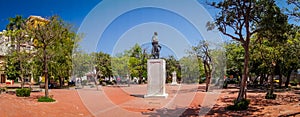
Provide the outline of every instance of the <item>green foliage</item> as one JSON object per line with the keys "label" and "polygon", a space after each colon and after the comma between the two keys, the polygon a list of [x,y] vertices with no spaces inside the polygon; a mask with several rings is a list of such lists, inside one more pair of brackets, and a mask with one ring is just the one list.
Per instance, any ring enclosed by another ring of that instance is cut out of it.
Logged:
{"label": "green foliage", "polygon": [[[31,39],[34,39],[34,49],[35,55],[34,59],[35,64],[40,64],[38,65],[33,66],[38,68],[32,68],[35,69],[40,69],[41,67],[39,66],[42,66],[42,71],[44,73],[38,73],[36,74],[41,75],[45,77],[45,81],[46,87],[48,83],[49,82],[47,82],[49,78],[48,75],[50,72],[50,76],[64,78],[68,76],[70,76],[71,64],[71,55],[73,48],[76,45],[72,44],[77,41],[75,41],[77,37],[76,33],[74,33],[66,23],[57,16],[51,16],[44,25],[38,25],[35,27],[28,30],[29,35]],[[45,89],[45,96],[48,96],[48,88],[47,86]],[[39,70],[32,70],[35,71],[41,71]],[[63,81],[63,79],[60,80]]]}
{"label": "green foliage", "polygon": [[[182,75],[181,81],[184,83],[197,83],[199,82],[199,78],[202,77],[203,77],[204,73],[203,67],[200,67],[200,65],[204,66],[200,63],[203,63],[196,58],[198,57],[192,56],[187,56],[189,57],[184,57],[179,60],[181,68],[181,77]],[[196,63],[198,64],[195,64]]]}
{"label": "green foliage", "polygon": [[204,83],[206,81],[206,77],[201,77],[199,80],[199,84]]}
{"label": "green foliage", "polygon": [[295,79],[291,81],[290,80],[290,84],[293,86],[298,86],[296,85],[300,82],[296,79]]}
{"label": "green foliage", "polygon": [[[8,78],[9,79],[14,80],[18,78],[20,78],[21,82],[24,82],[24,76],[28,75],[31,68],[30,69],[31,62],[29,61],[31,57],[31,53],[30,52],[26,52],[26,49],[22,49],[21,44],[23,44],[30,41],[30,39],[27,34],[27,27],[25,21],[25,20],[22,16],[18,16],[17,14],[17,16],[13,18],[9,18],[9,23],[6,28],[7,30],[4,35],[10,38],[8,44],[12,46],[12,48],[9,48],[8,53],[6,59],[6,66],[5,73],[7,74]],[[21,85],[23,88],[23,83]]]}
{"label": "green foliage", "polygon": [[250,102],[250,100],[248,99],[243,99],[245,98],[241,99],[241,101],[234,100],[233,104],[234,102],[234,105],[231,105],[227,106],[227,109],[230,110],[244,110],[248,109]]}
{"label": "green foliage", "polygon": [[104,53],[102,52],[98,52],[100,53],[95,53],[95,58],[96,56],[95,61],[96,69],[97,73],[101,73],[101,75],[107,77],[111,77],[113,74],[112,70],[111,61],[112,60],[109,54]]}
{"label": "green foliage", "polygon": [[112,71],[115,76],[125,77],[125,76],[129,75],[130,71],[129,73],[129,65],[128,67],[129,58],[128,56],[122,55],[123,56],[114,57],[110,58],[112,59],[111,65],[112,67]]}
{"label": "green foliage", "polygon": [[[258,38],[254,41],[256,42],[262,39],[263,36],[265,40],[273,41],[284,42],[286,34],[286,29],[288,29],[287,16],[282,13],[277,5],[276,5],[274,0],[268,0],[238,1],[227,0],[216,3],[214,1],[211,5],[221,10],[217,16],[216,20],[213,24],[209,23],[207,25],[209,30],[216,26],[221,33],[239,42],[243,46],[245,54],[244,55],[244,68],[242,80],[243,81],[239,92],[238,99],[242,99],[245,95],[245,87],[246,78],[248,78],[249,63],[250,57],[249,47],[252,45],[250,39],[254,34],[258,34],[260,38]],[[276,55],[273,52],[272,55]]]}
{"label": "green foliage", "polygon": [[43,96],[43,97],[38,98],[38,102],[55,102],[56,100],[49,97],[47,97]]}
{"label": "green foliage", "polygon": [[[299,27],[294,27],[291,32],[291,34],[288,39],[286,43],[284,44],[282,48],[283,52],[282,54],[283,58],[283,70],[282,70],[284,75],[288,77],[289,76],[290,76],[292,71],[297,69],[300,68],[300,31]],[[286,82],[286,87],[288,84],[288,82]]]}
{"label": "green foliage", "polygon": [[130,57],[129,60],[129,64],[128,62],[129,66],[128,64],[130,71],[131,78],[132,77],[139,77],[139,71],[141,68],[140,63],[141,65],[141,60],[137,58],[133,57]]}
{"label": "green foliage", "polygon": [[223,88],[227,89],[226,88],[228,87],[228,83],[226,82],[223,83]]}
{"label": "green foliage", "polygon": [[17,89],[16,92],[16,96],[21,97],[29,97],[31,92],[32,91],[28,88],[23,88],[21,89]]}
{"label": "green foliage", "polygon": [[81,51],[75,51],[72,57],[73,71],[73,75],[77,77],[83,77],[85,74],[86,73],[94,66],[91,65],[92,61],[93,60],[91,55],[83,52]]}
{"label": "green foliage", "polygon": [[245,53],[243,47],[242,48],[241,44],[234,42],[230,42],[232,43],[228,43],[225,45],[226,53],[226,58],[227,74],[230,75],[238,75],[242,74],[243,65],[244,59],[244,55]]}
{"label": "green foliage", "polygon": [[180,64],[178,60],[176,60],[174,56],[169,56],[168,58],[164,58],[166,61],[166,66],[167,78],[170,78],[166,80],[168,81],[166,82],[171,82],[172,80],[172,72],[176,71],[177,80],[178,79],[182,78],[181,77],[181,75]]}
{"label": "green foliage", "polygon": [[15,53],[10,53],[12,54],[7,56],[10,56],[6,58],[6,61],[5,72],[7,76],[7,79],[12,80],[13,80],[17,79],[20,75],[20,70],[18,69],[21,69],[17,66],[19,66],[19,63],[16,58],[17,58]]}
{"label": "green foliage", "polygon": [[6,92],[6,88],[4,87],[0,87],[0,95],[2,92]]}
{"label": "green foliage", "polygon": [[[141,46],[137,44],[129,50],[129,54],[130,58],[129,56],[128,66],[131,78],[132,77],[137,77],[141,78],[142,77],[147,78],[147,68],[146,63],[147,65],[147,59],[148,55],[146,54],[146,50],[141,48]],[[141,81],[140,79],[139,81]]]}
{"label": "green foliage", "polygon": [[99,80],[99,84],[103,86],[106,86],[107,85],[104,79],[102,78],[97,79]]}
{"label": "green foliage", "polygon": [[69,78],[71,75],[70,71],[72,68],[72,51],[74,48],[75,43],[78,39],[75,32],[72,31],[66,27],[64,27],[66,32],[64,32],[61,36],[62,39],[54,43],[52,49],[50,50],[57,52],[51,56],[53,57],[51,58],[49,64],[48,62],[49,74],[55,78],[58,78],[60,86],[62,86],[63,82],[63,81],[65,78]]}
{"label": "green foliage", "polygon": [[16,17],[14,18],[9,18],[9,23],[6,27],[7,30],[13,30],[20,29],[24,28],[25,23],[25,19],[21,16],[20,15],[16,15]]}
{"label": "green foliage", "polygon": [[81,84],[83,85],[87,85],[87,80],[82,80]]}
{"label": "green foliage", "polygon": [[275,100],[277,96],[277,95],[272,92],[273,91],[268,91],[265,97],[265,99],[274,99]]}

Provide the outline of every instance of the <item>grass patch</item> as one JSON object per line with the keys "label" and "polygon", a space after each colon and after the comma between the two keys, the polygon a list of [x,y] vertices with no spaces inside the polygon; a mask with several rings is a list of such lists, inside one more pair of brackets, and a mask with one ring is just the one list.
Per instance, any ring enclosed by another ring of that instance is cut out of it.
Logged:
{"label": "grass patch", "polygon": [[238,102],[235,100],[234,101],[234,105],[231,105],[227,106],[227,109],[230,110],[244,110],[248,109],[250,102],[250,100],[248,99],[242,99],[242,100]]}
{"label": "grass patch", "polygon": [[54,98],[48,97],[43,96],[43,97],[38,98],[38,102],[55,102],[57,100],[52,99]]}
{"label": "grass patch", "polygon": [[267,93],[265,97],[265,99],[274,99],[275,100],[277,96],[277,95],[271,92],[272,93],[268,92]]}
{"label": "grass patch", "polygon": [[22,89],[17,89],[16,92],[16,96],[21,97],[29,97],[31,92],[32,91],[28,88],[24,88]]}

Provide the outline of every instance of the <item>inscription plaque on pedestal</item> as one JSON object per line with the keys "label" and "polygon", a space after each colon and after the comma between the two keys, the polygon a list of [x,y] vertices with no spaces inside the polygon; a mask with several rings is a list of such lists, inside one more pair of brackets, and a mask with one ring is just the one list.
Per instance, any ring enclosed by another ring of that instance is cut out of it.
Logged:
{"label": "inscription plaque on pedestal", "polygon": [[143,96],[146,98],[154,98],[156,97],[167,98],[168,94],[167,95],[165,90],[166,74],[166,64],[165,60],[161,59],[151,59],[147,61],[147,94]]}

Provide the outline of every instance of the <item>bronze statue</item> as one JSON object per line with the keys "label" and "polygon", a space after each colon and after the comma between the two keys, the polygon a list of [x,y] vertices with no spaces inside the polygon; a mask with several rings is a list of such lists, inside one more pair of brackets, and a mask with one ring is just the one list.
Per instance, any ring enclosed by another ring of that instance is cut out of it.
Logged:
{"label": "bronze statue", "polygon": [[152,37],[152,49],[151,53],[153,58],[155,59],[159,59],[159,53],[161,49],[161,47],[158,43],[158,39],[157,36],[158,36],[157,32],[154,32],[154,35]]}

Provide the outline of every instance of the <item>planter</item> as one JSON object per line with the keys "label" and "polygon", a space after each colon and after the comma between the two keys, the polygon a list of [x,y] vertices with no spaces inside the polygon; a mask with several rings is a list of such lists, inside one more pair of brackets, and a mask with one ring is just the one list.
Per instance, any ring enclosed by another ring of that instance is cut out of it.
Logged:
{"label": "planter", "polygon": [[291,86],[297,86],[297,83],[290,83]]}

